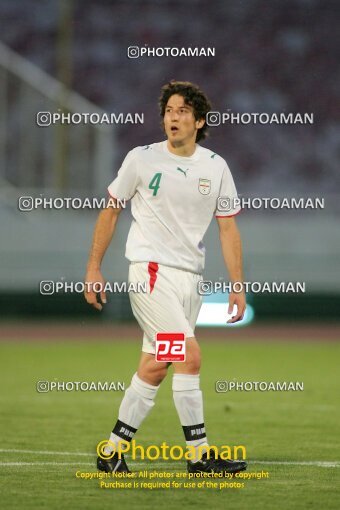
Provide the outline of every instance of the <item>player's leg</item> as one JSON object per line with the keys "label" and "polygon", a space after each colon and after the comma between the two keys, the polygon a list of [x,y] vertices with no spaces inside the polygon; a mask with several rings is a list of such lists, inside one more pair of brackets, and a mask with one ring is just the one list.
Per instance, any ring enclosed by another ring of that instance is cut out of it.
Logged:
{"label": "player's leg", "polygon": [[209,452],[209,446],[205,430],[203,406],[203,397],[200,388],[200,378],[199,374],[201,361],[200,350],[198,343],[194,337],[186,338],[186,361],[179,363],[173,363],[174,368],[173,383],[172,385],[174,402],[183,430],[187,446],[190,447],[190,451],[192,458],[188,463],[188,472],[214,472],[235,473],[246,469],[247,463],[240,461],[224,460],[215,455],[214,449]]}
{"label": "player's leg", "polygon": [[[160,385],[167,372],[167,363],[155,363],[153,355],[142,352],[139,366],[137,371],[133,376],[130,385],[126,390],[119,409],[118,418],[110,436],[110,442],[117,446],[119,441],[131,441],[141,424],[154,406],[154,400]],[[110,453],[113,449],[110,444],[106,448],[106,453]]]}
{"label": "player's leg", "polygon": [[103,458],[98,457],[97,462],[97,467],[101,470],[109,472],[116,471],[129,471],[125,462],[124,456],[117,453],[120,441],[130,442],[137,431],[141,424],[150,412],[154,405],[154,400],[158,391],[160,384],[167,374],[168,363],[156,363],[154,355],[149,353],[142,352],[139,365],[137,372],[133,375],[130,386],[127,389],[120,405],[117,421],[111,433],[108,444],[105,446]]}
{"label": "player's leg", "polygon": [[183,430],[187,446],[193,447],[195,451],[194,461],[198,461],[201,457],[203,453],[209,449],[208,443],[205,431],[202,393],[200,389],[200,375],[201,357],[199,345],[195,337],[186,338],[186,358],[185,362],[173,362],[174,371],[172,385],[174,402]]}
{"label": "player's leg", "polygon": [[155,360],[155,355],[150,353],[142,352],[141,355],[139,365],[137,372],[138,377],[142,380],[152,385],[159,386],[166,376],[168,371],[168,367],[171,366],[171,363],[157,362]]}
{"label": "player's leg", "polygon": [[[190,452],[195,451],[192,460],[188,462],[188,472],[223,472],[234,473],[246,469],[246,463],[241,461],[225,461],[211,454],[209,447],[205,429],[202,392],[200,388],[200,376],[201,356],[199,344],[193,335],[186,338],[186,361],[173,363],[174,371],[172,388],[175,406],[182,426],[187,446],[191,447]],[[184,302],[184,310],[189,326],[194,331],[201,304],[201,298],[197,292],[197,284],[200,276],[187,273],[182,284],[188,288],[189,292]]]}
{"label": "player's leg", "polygon": [[[136,283],[149,282],[147,293],[143,294],[131,292],[129,296],[133,312],[141,328],[144,332],[142,352],[138,369],[132,378],[130,385],[127,389],[119,408],[118,419],[112,430],[109,441],[104,450],[104,455],[111,456],[120,441],[131,441],[138,428],[154,406],[154,400],[161,382],[166,375],[167,363],[154,363],[154,330],[159,314],[165,313],[165,306],[158,311],[156,306],[161,300],[155,298],[153,293],[157,276],[154,264],[150,264],[144,263],[130,264],[129,273],[129,283]],[[113,471],[118,463],[118,458],[115,454],[112,459],[107,458],[103,459],[98,458],[97,463],[98,468],[107,471]],[[124,460],[123,469],[119,463],[119,470],[128,470]],[[157,320],[155,319],[155,308]],[[153,273],[149,274],[152,269]]]}
{"label": "player's leg", "polygon": [[173,362],[174,372],[172,386],[174,403],[182,426],[187,446],[193,447],[195,451],[194,461],[198,461],[201,457],[205,450],[209,449],[208,443],[205,431],[204,421],[202,393],[200,389],[200,380],[201,354],[200,347],[194,335],[194,330],[202,300],[197,291],[198,282],[200,277],[191,273],[183,272],[180,276],[179,285],[186,289],[183,302],[184,304],[183,311],[191,334],[186,337],[186,357],[184,362]]}

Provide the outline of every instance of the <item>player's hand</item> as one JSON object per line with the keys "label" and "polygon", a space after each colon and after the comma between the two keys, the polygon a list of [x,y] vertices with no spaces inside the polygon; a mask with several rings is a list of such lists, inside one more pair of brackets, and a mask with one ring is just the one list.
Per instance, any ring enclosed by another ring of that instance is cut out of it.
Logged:
{"label": "player's hand", "polygon": [[105,283],[105,281],[100,270],[98,269],[88,269],[85,280],[85,289],[84,293],[86,301],[93,306],[98,310],[102,310],[103,307],[102,304],[106,304],[106,295],[103,289],[100,293],[100,301],[98,301],[97,296],[97,292],[93,288],[93,284],[97,285],[94,287],[98,287],[104,289]]}
{"label": "player's hand", "polygon": [[237,314],[227,321],[227,323],[235,323],[243,319],[246,307],[246,300],[245,293],[243,292],[239,293],[235,293],[231,292],[229,296],[229,300],[228,313],[232,315],[234,306],[235,304],[237,307]]}

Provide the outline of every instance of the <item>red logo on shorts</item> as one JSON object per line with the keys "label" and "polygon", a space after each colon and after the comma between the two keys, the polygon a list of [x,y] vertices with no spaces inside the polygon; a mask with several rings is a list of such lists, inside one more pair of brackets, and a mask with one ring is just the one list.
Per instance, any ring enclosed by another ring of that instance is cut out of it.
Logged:
{"label": "red logo on shorts", "polygon": [[185,362],[185,337],[184,333],[156,333],[156,361],[169,362]]}

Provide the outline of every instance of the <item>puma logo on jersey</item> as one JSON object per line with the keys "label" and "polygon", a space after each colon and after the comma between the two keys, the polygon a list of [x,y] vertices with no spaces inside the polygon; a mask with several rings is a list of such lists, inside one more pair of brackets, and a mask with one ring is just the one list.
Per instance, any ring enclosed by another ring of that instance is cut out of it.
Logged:
{"label": "puma logo on jersey", "polygon": [[186,176],[184,177],[188,176],[186,174],[188,170],[189,169],[185,170],[184,170],[179,167],[177,167],[177,170],[181,172]]}

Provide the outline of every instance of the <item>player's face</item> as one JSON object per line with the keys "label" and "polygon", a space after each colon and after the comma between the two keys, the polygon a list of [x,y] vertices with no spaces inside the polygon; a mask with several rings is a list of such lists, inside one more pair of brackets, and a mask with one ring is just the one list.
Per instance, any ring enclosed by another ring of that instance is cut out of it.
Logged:
{"label": "player's face", "polygon": [[175,94],[170,97],[165,109],[164,120],[164,128],[169,141],[174,146],[182,146],[189,143],[194,143],[196,139],[197,130],[204,126],[204,120],[196,121],[192,107],[186,104],[184,99],[181,95]]}

